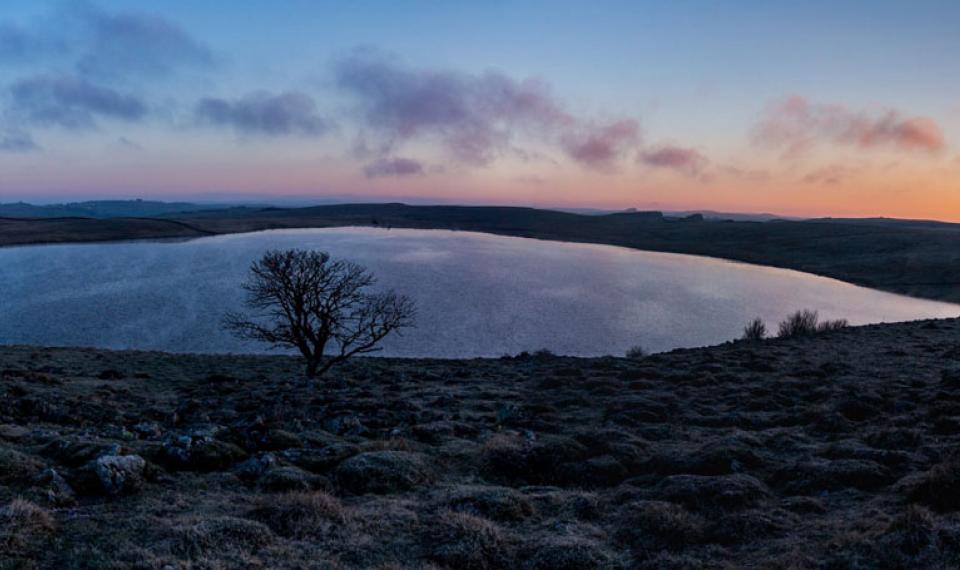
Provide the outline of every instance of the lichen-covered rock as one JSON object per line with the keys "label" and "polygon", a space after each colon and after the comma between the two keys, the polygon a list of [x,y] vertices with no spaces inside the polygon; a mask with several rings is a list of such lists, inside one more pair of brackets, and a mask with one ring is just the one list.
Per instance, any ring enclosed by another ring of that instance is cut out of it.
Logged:
{"label": "lichen-covered rock", "polygon": [[138,455],[132,455],[120,456],[113,455],[100,457],[89,464],[85,469],[88,473],[88,477],[92,477],[93,489],[108,495],[118,495],[133,492],[139,489],[143,485],[146,461]]}

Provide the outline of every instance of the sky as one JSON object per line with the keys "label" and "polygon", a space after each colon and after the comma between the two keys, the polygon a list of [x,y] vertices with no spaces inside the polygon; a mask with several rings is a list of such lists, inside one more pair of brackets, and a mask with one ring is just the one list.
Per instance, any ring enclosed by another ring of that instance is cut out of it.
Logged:
{"label": "sky", "polygon": [[804,216],[882,216],[960,221],[960,78],[955,61],[960,49],[960,1],[597,0],[416,0],[72,1],[0,0],[0,201],[42,202],[104,198],[223,201],[380,201],[681,210],[702,209]]}

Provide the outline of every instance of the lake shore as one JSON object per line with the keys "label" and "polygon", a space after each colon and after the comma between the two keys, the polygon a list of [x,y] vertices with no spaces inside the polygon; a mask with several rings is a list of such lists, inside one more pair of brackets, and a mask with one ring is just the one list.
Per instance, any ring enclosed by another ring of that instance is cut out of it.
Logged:
{"label": "lake shore", "polygon": [[303,380],[298,359],[279,356],[213,356],[0,346],[0,537],[9,563],[42,568],[81,567],[550,568],[839,567],[949,567],[960,558],[956,447],[960,442],[960,319],[849,328],[811,337],[673,351],[636,360],[617,358],[580,359],[541,355],[456,361],[370,358],[353,361],[317,384]]}
{"label": "lake shore", "polygon": [[666,217],[654,211],[593,216],[527,208],[431,206],[408,206],[400,204],[361,204],[294,208],[236,208],[173,215],[168,218],[88,218],[0,219],[0,246],[141,239],[186,238],[274,229],[362,226],[421,229],[452,229],[560,241],[606,244],[653,251],[693,254],[802,271],[882,290],[929,299],[960,302],[960,225],[931,222],[880,220],[837,220],[742,222]]}

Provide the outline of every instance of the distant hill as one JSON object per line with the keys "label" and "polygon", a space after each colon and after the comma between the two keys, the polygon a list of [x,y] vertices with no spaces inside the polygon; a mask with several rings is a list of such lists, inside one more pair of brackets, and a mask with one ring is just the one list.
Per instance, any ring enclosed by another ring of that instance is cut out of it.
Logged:
{"label": "distant hill", "polygon": [[0,217],[45,218],[79,217],[96,218],[137,217],[152,217],[173,214],[215,209],[222,210],[224,205],[207,205],[185,202],[170,202],[139,200],[102,200],[46,205],[37,205],[21,202],[0,204]]}

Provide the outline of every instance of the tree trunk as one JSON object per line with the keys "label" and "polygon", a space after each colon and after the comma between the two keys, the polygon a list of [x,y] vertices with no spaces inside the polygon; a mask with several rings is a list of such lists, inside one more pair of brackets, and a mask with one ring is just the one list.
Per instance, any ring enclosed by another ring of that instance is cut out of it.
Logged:
{"label": "tree trunk", "polygon": [[317,376],[317,370],[320,363],[320,359],[312,359],[308,360],[305,373],[308,378],[313,378]]}

